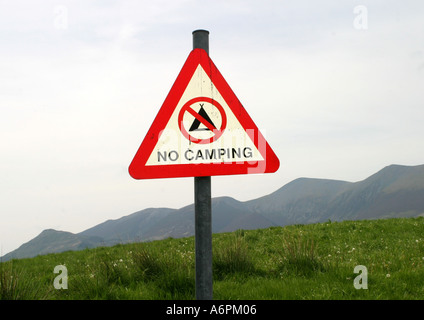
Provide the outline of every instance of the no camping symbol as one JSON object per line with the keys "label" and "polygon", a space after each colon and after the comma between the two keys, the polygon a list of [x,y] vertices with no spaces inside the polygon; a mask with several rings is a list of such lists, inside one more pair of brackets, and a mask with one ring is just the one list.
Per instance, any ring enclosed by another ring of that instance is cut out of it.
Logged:
{"label": "no camping symbol", "polygon": [[178,120],[179,128],[184,137],[188,139],[191,142],[199,144],[208,144],[217,140],[222,136],[227,124],[227,118],[224,109],[217,101],[207,97],[198,97],[190,100],[184,104],[179,113]]}

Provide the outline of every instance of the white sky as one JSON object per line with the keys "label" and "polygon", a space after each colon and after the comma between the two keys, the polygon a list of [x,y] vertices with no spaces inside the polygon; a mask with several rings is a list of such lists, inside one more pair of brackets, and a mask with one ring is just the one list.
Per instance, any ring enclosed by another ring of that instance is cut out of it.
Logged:
{"label": "white sky", "polygon": [[389,164],[417,165],[424,163],[424,28],[424,1],[339,1],[335,0],[309,1],[109,1],[46,1],[0,0],[0,255],[10,252],[48,228],[73,232],[80,232],[106,220],[120,217],[148,207],[166,207],[179,208],[193,202],[193,178],[146,180],[133,180],[128,173],[129,165],[192,48],[192,30],[205,29],[210,31],[210,56],[280,159],[280,170],[274,174],[212,177],[212,196],[230,196],[240,200],[248,200],[265,195],[300,177],[323,178],[360,181]]}

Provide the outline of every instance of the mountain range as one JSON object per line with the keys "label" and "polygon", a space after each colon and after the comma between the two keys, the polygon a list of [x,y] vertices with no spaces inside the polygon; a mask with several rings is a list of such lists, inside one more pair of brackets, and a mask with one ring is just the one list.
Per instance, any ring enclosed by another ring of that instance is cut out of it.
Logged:
{"label": "mountain range", "polygon": [[[325,179],[301,178],[296,179],[270,194],[253,200],[242,202],[230,197],[212,198],[212,233],[236,231],[238,229],[254,229],[295,224],[306,224],[324,222],[329,220],[334,221],[424,216],[424,165],[413,166],[389,165],[361,182],[351,182]],[[163,208],[150,208],[139,211],[115,220],[108,220],[77,234],[49,229],[43,231],[38,236],[2,257],[2,261],[18,258],[33,257],[37,255],[104,246],[109,246],[122,243],[157,240],[171,237],[176,238],[194,236],[194,203],[179,209]]]}

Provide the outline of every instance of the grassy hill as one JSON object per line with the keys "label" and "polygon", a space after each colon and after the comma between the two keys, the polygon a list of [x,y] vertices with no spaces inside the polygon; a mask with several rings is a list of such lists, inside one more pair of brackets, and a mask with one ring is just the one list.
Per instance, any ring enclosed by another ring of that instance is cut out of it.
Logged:
{"label": "grassy hill", "polygon": [[[329,222],[252,230],[240,230],[230,233],[213,234],[214,299],[424,299],[424,217],[360,221]],[[190,237],[103,247],[45,255],[27,259],[12,260],[0,264],[0,298],[5,299],[194,299],[194,277],[195,273],[194,258],[194,238]],[[66,266],[68,273],[68,289],[55,290],[53,283],[56,276],[53,269],[58,265]],[[366,266],[368,274],[368,289],[354,289],[354,278],[364,274],[353,272],[357,265]]]}

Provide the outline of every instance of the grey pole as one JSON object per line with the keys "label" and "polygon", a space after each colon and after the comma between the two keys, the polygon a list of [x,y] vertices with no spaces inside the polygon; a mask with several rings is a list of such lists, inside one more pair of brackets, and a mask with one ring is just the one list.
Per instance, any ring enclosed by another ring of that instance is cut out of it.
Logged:
{"label": "grey pole", "polygon": [[[195,281],[196,289],[196,300],[212,300],[213,296],[212,256],[212,236],[211,201],[211,176],[194,177],[195,208],[195,259],[196,277]],[[205,50],[209,55],[209,32],[206,30],[195,30],[193,33],[193,49],[199,48]]]}
{"label": "grey pole", "polygon": [[200,29],[198,30],[193,31],[193,49],[200,48],[200,49],[204,49],[208,54],[209,56],[209,31]]}

